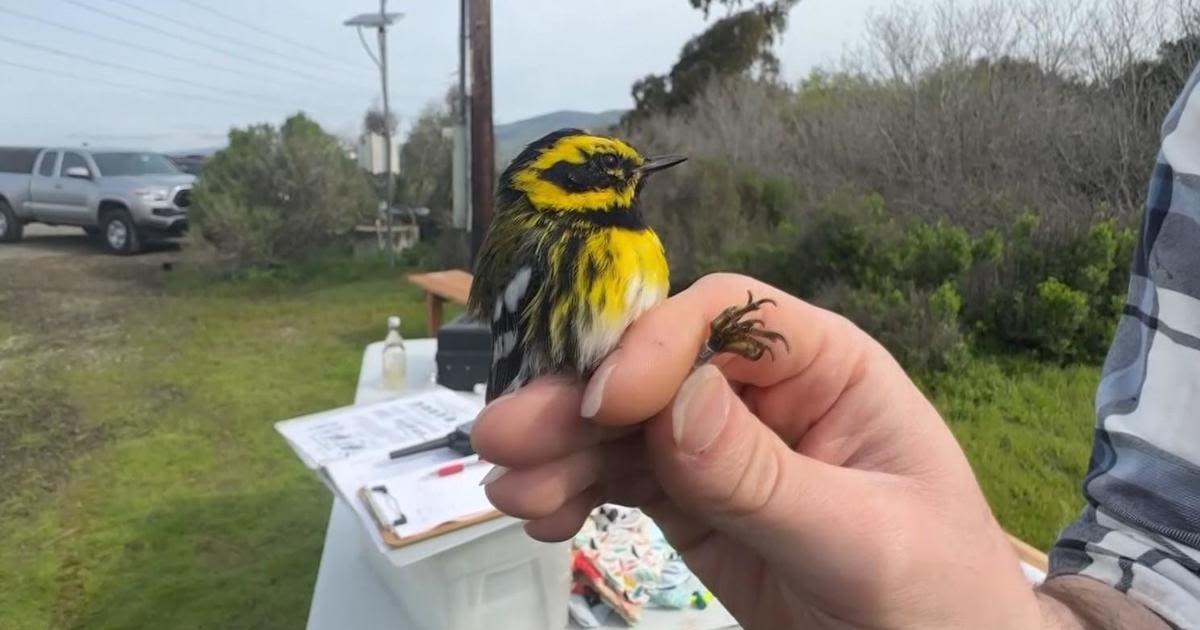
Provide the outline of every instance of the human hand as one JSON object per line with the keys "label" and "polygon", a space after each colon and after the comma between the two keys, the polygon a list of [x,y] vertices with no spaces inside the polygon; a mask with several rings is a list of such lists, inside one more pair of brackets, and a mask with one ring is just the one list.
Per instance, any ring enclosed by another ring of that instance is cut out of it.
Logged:
{"label": "human hand", "polygon": [[[1043,624],[1038,600],[1020,572],[1018,559],[992,514],[962,452],[937,412],[881,346],[846,320],[744,276],[710,276],[640,317],[587,384],[552,378],[541,379],[488,405],[473,429],[472,442],[483,458],[509,470],[486,487],[496,508],[525,520],[528,534],[545,541],[570,539],[596,504],[608,502],[641,507],[658,524],[692,570],[746,628],[1036,628]],[[753,362],[734,356],[721,356],[692,373],[694,359],[708,332],[708,323],[724,308],[743,300],[747,290],[778,303],[755,315],[790,341],[791,351]]]}

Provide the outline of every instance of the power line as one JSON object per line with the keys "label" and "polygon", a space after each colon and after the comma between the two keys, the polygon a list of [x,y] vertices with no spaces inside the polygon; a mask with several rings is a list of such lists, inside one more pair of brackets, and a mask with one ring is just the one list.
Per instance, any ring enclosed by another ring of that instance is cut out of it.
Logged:
{"label": "power line", "polygon": [[147,88],[143,86],[118,82],[65,72],[60,70],[46,68],[0,59],[0,64],[41,73],[60,76],[69,79],[96,83],[127,90],[131,90],[146,93],[156,93],[191,100],[201,100],[242,108],[243,104],[199,94],[193,94],[155,88]]}
{"label": "power line", "polygon": [[[219,11],[194,0],[178,0],[184,3],[223,19],[295,47],[317,55],[324,60],[330,58],[329,54],[302,42],[297,41],[265,29],[257,25]],[[334,58],[333,60],[346,66],[355,67],[355,64]]]}
{"label": "power line", "polygon": [[[234,45],[253,49],[271,55],[282,58],[290,62],[295,60],[291,55],[254,43],[241,40],[234,37],[203,28],[179,19],[124,0],[107,0],[107,2],[120,5],[132,10],[181,27],[191,32],[199,33],[211,38],[223,40]],[[346,71],[341,68],[331,68],[327,66],[326,70],[340,73]]]}
{"label": "power line", "polygon": [[219,70],[236,74],[259,81],[264,81],[287,87],[295,88],[297,84],[292,84],[270,77],[265,77],[245,72],[237,68],[216,64],[199,59],[185,57],[157,48],[142,45],[78,28],[1,6],[0,13],[6,13],[24,19],[47,25],[83,36],[107,42],[127,48],[147,52],[166,58],[178,60],[186,63],[200,65]]}
{"label": "power line", "polygon": [[[185,42],[226,55],[248,64],[255,64],[290,74],[303,77],[310,81],[315,81],[333,85],[339,85],[345,88],[360,90],[364,88],[339,83],[326,78],[300,71],[287,67],[261,60],[249,60],[230,51],[217,48],[206,42],[168,31],[149,23],[124,16],[87,4],[78,0],[65,0],[70,3],[84,9],[123,23],[154,32],[172,39]],[[191,31],[204,32],[198,29],[188,26]],[[135,6],[140,12],[147,13],[144,9]]]}
{"label": "power line", "polygon": [[192,86],[208,91],[224,92],[242,98],[248,97],[252,101],[257,101],[261,96],[235,90],[216,88],[186,79],[158,73],[113,62],[106,62],[75,54],[54,48],[13,38],[0,34],[0,41],[6,41],[13,44],[67,58],[116,69]]}
{"label": "power line", "polygon": [[[128,17],[76,0],[65,0],[79,7],[113,20],[151,31],[172,39],[185,42],[226,55],[246,64],[259,65],[277,71],[302,77],[308,81],[316,81],[352,89],[362,89],[362,88],[339,83],[323,77],[259,59],[248,59],[230,50],[219,48],[205,41],[163,29],[147,22]],[[141,13],[214,38],[227,40],[237,45],[244,45],[234,39],[202,29],[139,6],[115,0],[108,0],[120,4]],[[265,48],[266,52],[287,58],[288,57]]]}

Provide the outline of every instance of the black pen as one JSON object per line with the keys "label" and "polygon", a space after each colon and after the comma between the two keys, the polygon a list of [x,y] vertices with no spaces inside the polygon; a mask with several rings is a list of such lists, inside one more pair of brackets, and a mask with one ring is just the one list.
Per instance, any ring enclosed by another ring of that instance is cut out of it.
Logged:
{"label": "black pen", "polygon": [[391,460],[442,448],[449,448],[464,456],[474,455],[475,452],[470,443],[470,434],[474,421],[457,426],[451,433],[444,437],[393,451],[388,455]]}

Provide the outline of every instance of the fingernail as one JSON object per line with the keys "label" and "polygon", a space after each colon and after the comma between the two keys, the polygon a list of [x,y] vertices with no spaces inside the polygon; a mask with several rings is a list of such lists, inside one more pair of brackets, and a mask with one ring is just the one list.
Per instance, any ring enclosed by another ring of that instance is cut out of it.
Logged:
{"label": "fingernail", "polygon": [[704,365],[692,373],[682,384],[672,409],[672,425],[674,441],[679,449],[686,454],[697,455],[710,446],[724,427],[730,408],[730,390],[720,370],[711,365]]}
{"label": "fingernail", "polygon": [[510,470],[502,466],[496,465],[484,476],[480,482],[479,486],[485,486],[497,480]]}
{"label": "fingernail", "polygon": [[616,366],[616,361],[610,356],[599,370],[593,375],[588,384],[583,397],[580,414],[583,418],[590,419],[594,417],[600,409],[603,399],[603,395],[606,382]]}

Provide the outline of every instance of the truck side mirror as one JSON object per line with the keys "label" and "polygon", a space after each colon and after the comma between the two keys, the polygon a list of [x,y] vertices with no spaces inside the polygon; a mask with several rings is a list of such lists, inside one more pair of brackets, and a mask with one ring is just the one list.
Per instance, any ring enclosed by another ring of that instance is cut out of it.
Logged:
{"label": "truck side mirror", "polygon": [[75,166],[77,167],[70,167],[66,169],[65,174],[67,177],[91,180],[91,173],[87,168]]}

